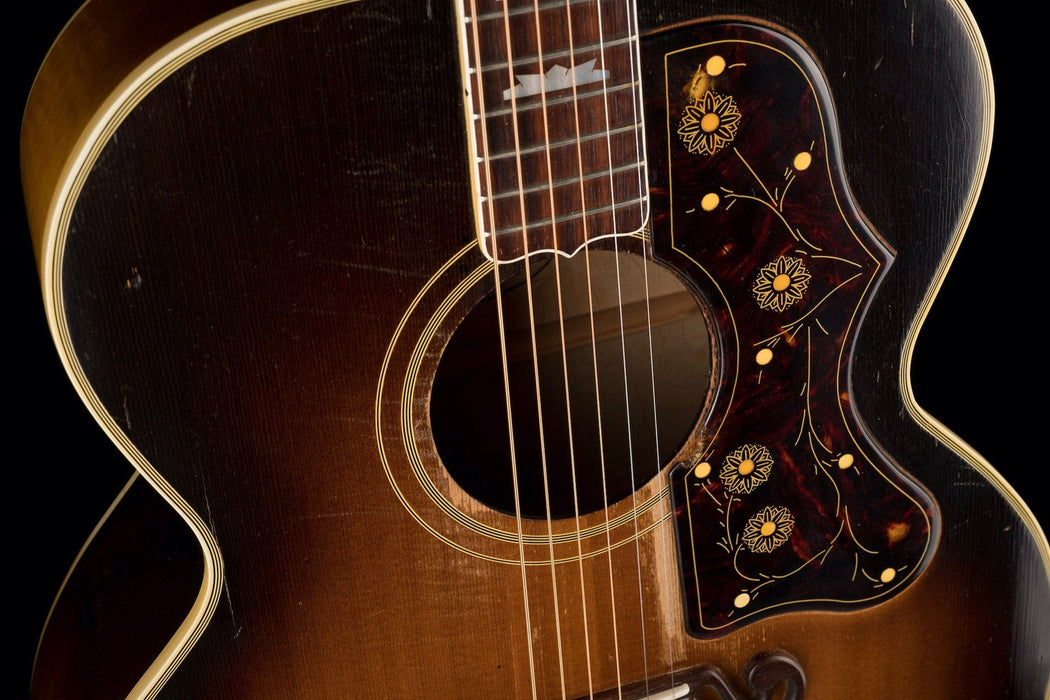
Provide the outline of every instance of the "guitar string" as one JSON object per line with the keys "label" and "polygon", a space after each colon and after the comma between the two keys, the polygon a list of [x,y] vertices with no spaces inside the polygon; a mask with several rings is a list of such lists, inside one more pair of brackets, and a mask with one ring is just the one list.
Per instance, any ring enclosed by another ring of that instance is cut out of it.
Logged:
{"label": "guitar string", "polygon": [[[476,0],[470,0],[475,54],[479,118],[485,169],[487,201],[492,231],[490,235],[491,252],[494,264],[493,269],[502,368],[504,380],[504,398],[507,411],[507,425],[516,523],[525,620],[531,691],[533,700],[537,700],[537,683],[532,635],[532,630],[520,502],[512,407],[510,391],[505,322],[503,310],[498,242],[496,238],[496,223],[492,192],[483,78],[480,68],[482,62],[477,15]],[[506,24],[506,8],[504,4],[504,20]],[[508,67],[512,75],[514,70]]]}
{"label": "guitar string", "polygon": [[[556,283],[558,295],[558,312],[560,324],[562,363],[564,375],[565,396],[574,512],[576,528],[577,560],[579,574],[584,644],[589,699],[594,697],[594,686],[590,648],[590,635],[588,615],[587,588],[584,572],[579,497],[568,373],[563,302],[558,251],[554,255]],[[575,140],[580,198],[580,219],[585,247],[589,245],[586,192],[584,185],[584,171],[582,149],[580,138],[580,122],[571,0],[565,0],[565,13],[566,29],[569,48],[568,55],[570,67],[573,114],[573,129]],[[555,229],[555,241],[558,234]]]}
{"label": "guitar string", "polygon": [[[660,439],[653,344],[653,335],[649,273],[649,255],[653,248],[651,240],[643,240],[643,248],[642,263],[646,320],[645,324],[651,388],[652,410],[652,423],[654,446],[655,474],[659,475],[663,469]],[[673,573],[673,553],[669,543],[667,533],[660,537],[659,530],[653,530],[654,545],[660,549],[659,566],[663,568],[663,572],[657,572],[665,581],[664,597],[666,601],[671,601],[674,594],[671,584]],[[668,687],[675,688],[675,666],[673,636],[671,625],[665,622],[667,663],[670,681]],[[670,493],[668,489],[667,506],[670,512]]]}
{"label": "guitar string", "polygon": [[[620,333],[620,345],[623,373],[624,401],[624,413],[626,421],[627,453],[630,482],[634,533],[636,574],[638,586],[639,614],[639,626],[646,697],[649,693],[648,655],[645,625],[645,606],[638,524],[635,468],[633,450],[634,441],[629,400],[630,393],[628,380],[626,346],[623,318],[623,301],[619,235],[613,235],[618,318]],[[616,196],[612,146],[608,87],[604,43],[605,34],[600,0],[598,0],[598,26],[603,68],[602,77],[602,90],[606,131],[606,146],[608,161],[613,233],[618,233]],[[632,86],[635,82],[634,66],[632,61],[631,70]],[[628,14],[627,30],[629,38],[631,28]],[[636,113],[634,123],[638,123]]]}
{"label": "guitar string", "polygon": [[613,551],[611,539],[611,527],[609,517],[609,505],[604,438],[604,428],[602,423],[601,396],[599,379],[595,321],[593,279],[589,246],[584,247],[588,303],[589,326],[591,342],[591,357],[594,379],[597,438],[602,489],[606,556],[609,582],[609,598],[617,692],[617,697],[622,700],[622,684],[616,599],[614,572],[612,559]]}
{"label": "guitar string", "polygon": [[[654,357],[652,331],[652,317],[650,303],[650,290],[648,268],[650,264],[648,257],[643,256],[643,268],[646,302],[645,306],[648,349],[652,390],[653,433],[655,448],[655,463],[657,476],[663,469],[663,462],[661,453]],[[657,538],[660,542],[662,575],[664,582],[664,600],[670,602],[674,596],[673,582],[675,578],[675,568],[674,549],[671,543],[673,536],[673,519],[664,528],[664,532],[661,537],[658,531],[654,531],[654,545]],[[667,649],[667,662],[670,680],[669,687],[674,688],[676,672],[672,626],[665,617],[664,623]],[[672,513],[670,488],[667,489],[666,504],[668,513]],[[648,240],[649,251],[655,251],[651,240]],[[668,486],[670,486],[670,471],[668,471]]]}
{"label": "guitar string", "polygon": [[[662,467],[656,385],[649,273],[650,255],[655,253],[651,234],[642,238],[642,265],[646,320],[645,324],[651,388],[652,410],[652,432],[655,453],[654,458],[655,474],[660,474]],[[635,127],[642,125],[641,107],[639,103],[641,92],[640,40],[636,0],[623,0],[628,24],[628,35],[635,39],[628,42],[632,84],[637,84],[639,88],[631,95]],[[659,539],[662,552],[661,566],[666,567],[662,576],[668,588],[672,580],[673,568],[672,552],[666,536],[660,538],[654,532],[654,540]],[[675,667],[673,637],[671,626],[665,623],[667,658],[671,688],[675,687]],[[639,197],[644,197],[643,225],[650,209],[646,179],[643,174],[643,167],[639,167],[637,172]],[[640,166],[644,164],[645,174],[648,169],[646,145],[637,127],[634,131],[635,139],[635,152]],[[674,592],[665,588],[665,601],[671,601]],[[670,509],[670,490],[666,499]],[[648,668],[646,674],[648,684]]]}
{"label": "guitar string", "polygon": [[[600,476],[601,475],[607,570],[609,582],[609,599],[617,693],[617,699],[622,700],[623,694],[622,668],[620,654],[619,623],[617,613],[616,592],[609,512],[609,498],[605,448],[602,403],[599,377],[593,280],[594,278],[591,257],[591,249],[588,244],[584,249],[591,346],[591,356],[594,380],[596,421],[598,436]],[[598,44],[603,73],[602,88],[605,121],[606,127],[605,134],[607,149],[611,148],[609,130],[607,87],[604,75],[606,59],[600,0],[595,0],[594,4],[599,38]],[[612,211],[615,234],[615,205]]]}
{"label": "guitar string", "polygon": [[638,588],[639,612],[639,631],[641,635],[641,643],[643,670],[646,686],[646,697],[649,693],[648,654],[645,621],[645,605],[637,510],[636,477],[634,451],[635,436],[631,423],[632,418],[629,398],[630,392],[627,363],[626,338],[623,307],[623,290],[620,257],[619,237],[615,236],[612,241],[615,256],[617,305],[621,359],[623,371],[624,411],[626,425],[627,451],[633,518],[636,573]]}
{"label": "guitar string", "polygon": [[[567,697],[558,582],[555,558],[549,481],[547,443],[544,425],[535,311],[535,300],[532,282],[532,264],[525,207],[524,183],[520,149],[519,136],[516,130],[515,138],[519,191],[522,215],[521,226],[530,335],[541,467],[548,541],[549,564],[554,612],[560,688],[563,700]],[[545,80],[540,79],[541,114],[543,123],[544,157],[547,172],[552,238],[557,250],[557,213],[555,209],[554,191],[546,97],[547,90]],[[533,0],[533,18],[536,29],[536,59],[537,73],[543,76],[543,39],[537,0]],[[507,25],[507,60],[513,77],[513,49],[509,25]],[[516,112],[515,86],[512,79],[510,83],[512,103],[512,110]],[[554,256],[556,275],[558,270],[557,252]],[[508,5],[504,3],[505,13]]]}

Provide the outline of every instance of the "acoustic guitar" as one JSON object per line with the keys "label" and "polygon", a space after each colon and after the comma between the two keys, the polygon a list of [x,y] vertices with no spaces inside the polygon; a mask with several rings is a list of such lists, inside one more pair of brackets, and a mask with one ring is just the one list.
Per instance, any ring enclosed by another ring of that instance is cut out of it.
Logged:
{"label": "acoustic guitar", "polygon": [[1046,698],[1050,684],[1050,547],[1028,508],[994,470],[914,404],[908,374],[916,333],[975,206],[991,147],[992,95],[988,60],[970,12],[957,0],[893,4],[583,0],[136,1],[92,0],[73,18],[45,59],[23,123],[23,182],[50,328],[75,389],[135,472],[84,547],[53,606],[36,654],[33,698],[724,698]]}

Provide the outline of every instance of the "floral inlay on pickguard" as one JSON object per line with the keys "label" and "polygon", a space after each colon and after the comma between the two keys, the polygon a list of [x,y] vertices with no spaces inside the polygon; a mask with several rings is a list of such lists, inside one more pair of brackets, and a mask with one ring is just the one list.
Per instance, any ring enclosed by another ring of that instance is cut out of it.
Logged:
{"label": "floral inlay on pickguard", "polygon": [[851,401],[848,366],[857,326],[891,255],[855,212],[844,181],[828,92],[812,60],[794,43],[767,30],[740,25],[687,29],[696,40],[683,50],[680,35],[665,52],[667,142],[666,185],[672,250],[699,267],[719,330],[722,375],[708,422],[693,444],[693,457],[672,469],[671,486],[688,629],[697,636],[715,636],[770,615],[800,608],[850,609],[875,603],[906,587],[931,558],[937,514],[927,494],[869,439]]}
{"label": "floral inlay on pickguard", "polygon": [[678,132],[689,151],[703,156],[716,153],[733,140],[741,116],[732,97],[708,91],[704,93],[696,103],[687,105]]}
{"label": "floral inlay on pickguard", "polygon": [[762,267],[752,289],[760,308],[782,311],[802,299],[811,277],[801,259],[794,257],[781,256],[774,261]]}

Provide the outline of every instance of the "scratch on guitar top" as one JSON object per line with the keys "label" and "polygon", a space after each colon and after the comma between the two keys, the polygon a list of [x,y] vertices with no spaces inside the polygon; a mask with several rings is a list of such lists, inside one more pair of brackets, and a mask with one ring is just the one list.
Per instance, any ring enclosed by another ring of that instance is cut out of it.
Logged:
{"label": "scratch on guitar top", "polygon": [[391,274],[411,278],[426,278],[429,274],[411,269],[406,270],[402,269],[348,261],[328,259],[316,259],[317,263],[338,267],[349,270],[354,269]]}
{"label": "scratch on guitar top", "polygon": [[348,511],[339,512],[321,513],[301,516],[303,520],[318,519],[340,518],[350,516],[352,512]]}
{"label": "scratch on guitar top", "polygon": [[214,522],[213,520],[209,497],[208,497],[206,481],[204,479],[202,474],[201,481],[202,493],[205,505],[205,509],[209,528],[214,536],[215,533]]}
{"label": "scratch on guitar top", "polygon": [[191,107],[196,78],[197,68],[195,63],[191,64],[191,68],[185,82],[186,88],[186,94],[185,107],[187,108]]}
{"label": "scratch on guitar top", "polygon": [[243,625],[237,625],[237,622],[233,612],[232,601],[229,589],[228,578],[224,576],[223,585],[225,595],[230,612],[231,622],[235,629],[236,630],[231,638],[234,640],[240,636],[244,629]]}
{"label": "scratch on guitar top", "polygon": [[959,532],[965,532],[972,528],[974,519],[973,515],[968,515],[953,521],[948,524],[948,533],[953,534]]}
{"label": "scratch on guitar top", "polygon": [[122,404],[124,416],[125,426],[125,430],[129,432],[131,431],[131,427],[130,414],[128,406],[128,397],[125,392],[122,398]]}
{"label": "scratch on guitar top", "polygon": [[[224,574],[222,583],[225,596],[229,610],[232,627],[236,630],[231,639],[237,639],[243,631],[243,626],[238,626],[232,604],[232,599],[229,588],[228,575]],[[202,493],[205,506],[205,514],[207,519],[208,527],[214,537],[217,535],[205,479],[202,476],[201,481]]]}

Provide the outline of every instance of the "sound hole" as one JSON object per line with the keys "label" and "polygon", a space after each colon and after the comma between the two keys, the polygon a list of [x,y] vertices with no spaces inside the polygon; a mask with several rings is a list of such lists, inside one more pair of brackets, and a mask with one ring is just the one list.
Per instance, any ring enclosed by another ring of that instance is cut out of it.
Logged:
{"label": "sound hole", "polygon": [[[560,316],[554,258],[536,255],[530,260],[539,374],[538,402],[528,295],[523,266],[502,268],[505,334],[521,516],[547,518],[542,459],[545,450],[551,518],[564,518],[598,511],[631,495],[671,460],[695,426],[709,388],[711,349],[706,327],[695,297],[667,270],[634,254],[594,250],[558,260],[562,308]],[[491,508],[513,515],[515,510],[507,410],[495,292],[476,305],[453,334],[438,365],[431,398],[431,423],[438,452],[452,478],[468,493]]]}

